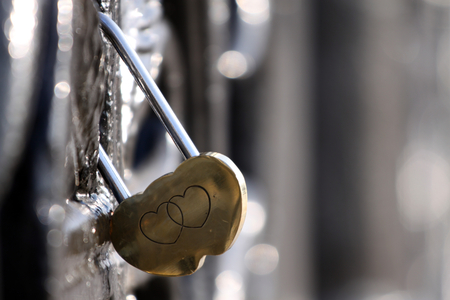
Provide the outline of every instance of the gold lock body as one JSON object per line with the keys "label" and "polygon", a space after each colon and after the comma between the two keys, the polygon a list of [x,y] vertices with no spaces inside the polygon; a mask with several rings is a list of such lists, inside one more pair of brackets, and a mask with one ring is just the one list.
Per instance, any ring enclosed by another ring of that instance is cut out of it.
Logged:
{"label": "gold lock body", "polygon": [[192,274],[202,265],[206,255],[219,255],[228,250],[234,243],[243,225],[247,207],[247,190],[244,178],[239,170],[229,158],[218,153],[210,152],[186,160],[172,173],[163,176],[156,180],[142,193],[133,196],[123,201],[114,212],[112,219],[111,238],[116,251],[130,264],[149,273],[166,276],[180,276]]}

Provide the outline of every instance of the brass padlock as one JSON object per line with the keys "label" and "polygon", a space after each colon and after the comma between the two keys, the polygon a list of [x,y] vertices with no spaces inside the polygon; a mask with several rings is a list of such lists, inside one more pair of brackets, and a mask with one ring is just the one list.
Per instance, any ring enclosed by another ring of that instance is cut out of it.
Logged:
{"label": "brass padlock", "polygon": [[247,205],[247,190],[243,175],[231,160],[222,154],[211,152],[200,154],[178,120],[162,94],[133,50],[127,43],[119,27],[104,14],[99,13],[101,28],[126,64],[149,101],[151,106],[186,159],[173,173],[165,175],[151,183],[144,192],[130,197],[128,191],[104,152],[100,145],[99,170],[109,183],[120,204],[113,214],[111,224],[111,240],[117,252],[130,264],[149,273],[167,276],[181,276],[191,274],[201,267],[206,255],[219,255],[228,250],[234,243],[244,223]]}

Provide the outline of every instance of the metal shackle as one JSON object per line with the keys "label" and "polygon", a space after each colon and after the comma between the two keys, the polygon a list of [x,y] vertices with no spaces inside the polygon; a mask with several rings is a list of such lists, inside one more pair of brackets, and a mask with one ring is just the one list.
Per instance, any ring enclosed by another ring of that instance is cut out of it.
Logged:
{"label": "metal shackle", "polygon": [[[100,26],[105,36],[111,43],[134,77],[136,82],[146,97],[151,107],[162,123],[185,159],[201,155],[181,124],[172,109],[156,84],[145,67],[137,54],[128,43],[122,31],[116,23],[103,13],[99,12],[98,14],[100,22]],[[108,183],[114,194],[119,204],[125,199],[130,197],[131,195],[120,176],[101,145],[99,145],[99,170]]]}

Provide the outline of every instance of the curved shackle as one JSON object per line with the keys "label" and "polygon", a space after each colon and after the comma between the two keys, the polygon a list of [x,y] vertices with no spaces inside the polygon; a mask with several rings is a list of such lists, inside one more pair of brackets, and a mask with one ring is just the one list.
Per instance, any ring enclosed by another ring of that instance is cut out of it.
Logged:
{"label": "curved shackle", "polygon": [[[177,147],[183,155],[185,159],[201,155],[181,124],[165,98],[152,78],[136,53],[127,42],[123,33],[116,23],[103,13],[98,12],[100,22],[100,26],[105,36],[111,43],[127,66],[134,78],[136,82],[146,96],[149,103],[155,113],[161,121]],[[99,145],[99,160],[98,167],[103,176],[112,190],[118,202],[120,203],[131,195],[120,176],[101,145]]]}
{"label": "curved shackle", "polygon": [[173,111],[165,98],[152,78],[136,53],[127,42],[123,33],[114,21],[104,14],[99,12],[98,14],[100,21],[100,27],[106,36],[112,44],[128,68],[148,100],[151,107],[163,124],[176,145],[186,160],[187,159],[200,154]]}

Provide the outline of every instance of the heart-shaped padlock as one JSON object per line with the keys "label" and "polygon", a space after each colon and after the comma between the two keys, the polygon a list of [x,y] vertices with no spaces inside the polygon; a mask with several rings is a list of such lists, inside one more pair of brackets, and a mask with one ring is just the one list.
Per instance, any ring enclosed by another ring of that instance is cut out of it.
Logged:
{"label": "heart-shaped padlock", "polygon": [[108,182],[120,204],[113,214],[111,224],[111,240],[117,252],[130,264],[149,273],[167,276],[179,276],[192,274],[202,265],[206,255],[219,255],[228,250],[233,244],[242,228],[246,213],[247,201],[247,190],[243,175],[231,160],[222,154],[211,152],[200,154],[183,128],[165,99],[136,54],[127,43],[119,27],[105,15],[99,13],[101,28],[128,67],[156,113],[186,159],[173,173],[165,175],[151,183],[144,192],[130,197],[128,191],[100,145],[99,169]]}

